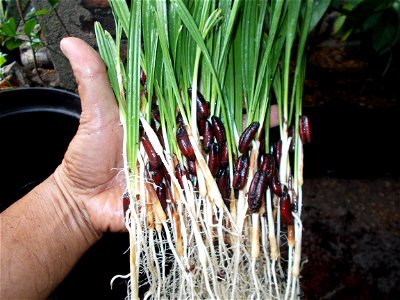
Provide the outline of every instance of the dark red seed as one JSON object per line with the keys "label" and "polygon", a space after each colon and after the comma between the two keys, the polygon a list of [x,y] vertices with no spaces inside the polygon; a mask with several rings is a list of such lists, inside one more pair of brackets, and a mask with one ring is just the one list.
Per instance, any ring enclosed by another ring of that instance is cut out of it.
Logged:
{"label": "dark red seed", "polygon": [[196,176],[197,175],[196,168],[196,163],[195,161],[187,160],[187,165],[189,174]]}
{"label": "dark red seed", "polygon": [[164,165],[163,164],[162,170],[163,168],[164,177],[167,183],[171,183],[171,177],[170,173],[169,173]]}
{"label": "dark red seed", "polygon": [[246,183],[249,169],[249,158],[247,154],[242,154],[239,158],[236,164],[235,171],[233,178],[233,188],[238,189],[242,189]]}
{"label": "dark red seed", "polygon": [[162,166],[162,162],[160,157],[156,152],[153,147],[152,144],[148,138],[146,134],[141,137],[141,141],[143,145],[148,158],[150,164],[153,169],[157,169],[161,167]]}
{"label": "dark red seed", "polygon": [[143,136],[144,132],[144,129],[141,121],[139,119],[139,136]]}
{"label": "dark red seed", "polygon": [[239,142],[238,148],[241,153],[244,153],[250,144],[256,134],[260,124],[258,123],[260,122],[253,122],[245,129],[240,137]]}
{"label": "dark red seed", "polygon": [[282,142],[280,139],[279,141],[272,143],[271,148],[271,152],[274,156],[277,164],[280,165],[280,161],[282,153]]}
{"label": "dark red seed", "polygon": [[128,192],[127,192],[122,196],[123,204],[123,209],[124,213],[128,210],[130,203],[130,197]]}
{"label": "dark red seed", "polygon": [[[225,204],[229,204],[231,188],[230,189],[230,184],[229,167],[228,167],[221,169],[218,173],[218,175],[216,181],[222,197],[225,203]],[[230,206],[228,205],[227,205],[228,207]]]}
{"label": "dark red seed", "polygon": [[150,171],[153,182],[157,185],[161,184],[164,178],[164,168],[161,168],[157,169]]}
{"label": "dark red seed", "polygon": [[167,189],[164,183],[162,183],[157,186],[156,193],[160,202],[165,213],[167,213],[167,199],[166,197],[167,193]]}
{"label": "dark red seed", "polygon": [[204,135],[205,125],[205,123],[208,121],[205,119],[198,119],[197,121],[198,131],[201,137],[202,136]]}
{"label": "dark red seed", "polygon": [[260,169],[262,170],[267,174],[268,178],[271,178],[274,173],[276,168],[275,159],[273,155],[269,153],[265,154],[263,154],[259,157],[263,157],[260,160],[259,170]]}
{"label": "dark red seed", "polygon": [[177,178],[180,185],[182,189],[184,188],[183,181],[183,177],[184,175],[187,176],[186,171],[184,168],[183,170],[178,162],[177,165],[175,167],[175,177]]}
{"label": "dark red seed", "polygon": [[219,144],[213,143],[210,148],[209,158],[208,162],[208,166],[211,172],[214,177],[217,175],[220,168],[221,160],[221,152]]}
{"label": "dark red seed", "polygon": [[153,130],[156,131],[157,131],[157,123],[154,118],[152,119],[151,120],[150,125]]}
{"label": "dark red seed", "polygon": [[286,224],[289,225],[293,225],[294,221],[293,217],[291,213],[291,208],[290,195],[287,193],[283,193],[281,197],[280,198],[280,207],[281,217]]}
{"label": "dark red seed", "polygon": [[286,194],[284,193],[288,193],[288,189],[287,185],[283,184],[281,184],[281,191],[282,189],[281,195]]}
{"label": "dark red seed", "polygon": [[300,115],[299,126],[299,130],[300,138],[303,144],[306,144],[311,142],[311,131],[310,122],[308,117],[304,115],[302,115],[301,117]]}
{"label": "dark red seed", "polygon": [[195,155],[194,150],[191,144],[187,133],[184,127],[180,126],[177,130],[176,137],[179,148],[184,156],[185,156],[190,160],[194,160],[196,159]]}
{"label": "dark red seed", "polygon": [[220,118],[216,116],[212,116],[211,120],[212,120],[213,133],[219,145],[222,145],[226,140],[226,135],[225,128]]}
{"label": "dark red seed", "polygon": [[203,147],[205,152],[208,153],[210,149],[211,145],[213,141],[214,136],[213,132],[213,128],[211,124],[207,119],[204,124],[203,143]]}
{"label": "dark red seed", "polygon": [[179,112],[176,117],[176,123],[178,127],[182,126],[184,125],[183,120],[183,118],[180,112]]}
{"label": "dark red seed", "polygon": [[267,185],[267,177],[264,171],[260,170],[258,170],[255,174],[253,178],[249,188],[248,199],[248,203],[249,209],[251,213],[255,213],[258,212],[262,204],[262,200],[266,191]]}
{"label": "dark red seed", "polygon": [[144,85],[146,84],[146,75],[143,70],[144,69],[140,68],[140,81],[141,85],[145,86]]}
{"label": "dark red seed", "polygon": [[277,170],[275,170],[269,182],[269,184],[271,191],[275,194],[279,196],[281,196],[282,192],[281,184],[278,177],[278,173]]}
{"label": "dark red seed", "polygon": [[227,143],[223,143],[221,147],[221,167],[226,167],[228,164],[229,159],[229,155]]}
{"label": "dark red seed", "polygon": [[[197,92],[196,99],[197,117],[199,119],[207,119],[209,115],[209,110],[206,102],[202,94],[198,91]],[[189,97],[193,96],[192,95],[192,89],[190,88],[189,87],[188,92]]]}

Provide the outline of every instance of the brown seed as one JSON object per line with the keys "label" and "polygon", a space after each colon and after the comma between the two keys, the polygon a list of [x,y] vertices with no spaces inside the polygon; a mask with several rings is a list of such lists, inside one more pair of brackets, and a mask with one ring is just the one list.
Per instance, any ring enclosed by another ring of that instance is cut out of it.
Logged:
{"label": "brown seed", "polygon": [[176,117],[176,123],[178,127],[183,126],[184,124],[182,114],[179,112]]}
{"label": "brown seed", "polygon": [[226,167],[228,164],[229,159],[229,155],[227,143],[223,143],[221,147],[221,167]]}
{"label": "brown seed", "polygon": [[242,189],[246,183],[249,169],[249,158],[247,154],[242,154],[239,158],[236,164],[235,171],[233,178],[233,188],[238,189]]}
{"label": "brown seed", "polygon": [[146,82],[146,75],[143,70],[144,69],[140,68],[140,81],[141,85],[145,86]]}
{"label": "brown seed", "polygon": [[293,217],[291,213],[291,208],[290,195],[287,193],[283,193],[281,197],[280,198],[280,207],[281,217],[286,224],[289,225],[293,225],[294,221]]}
{"label": "brown seed", "polygon": [[222,168],[218,173],[216,181],[222,197],[226,205],[229,207],[230,194],[231,190],[230,183],[229,171],[229,167],[225,167],[227,168]]}
{"label": "brown seed", "polygon": [[[206,102],[202,94],[198,91],[197,92],[196,99],[197,117],[199,119],[207,119],[209,115],[209,110]],[[190,97],[192,96],[192,88],[189,88],[188,91],[189,98]]]}
{"label": "brown seed", "polygon": [[262,200],[266,191],[267,185],[267,177],[264,171],[260,170],[258,170],[255,174],[253,178],[249,188],[248,199],[248,203],[249,209],[251,213],[255,213],[258,212],[262,204]]}
{"label": "brown seed", "polygon": [[192,176],[196,176],[197,175],[196,168],[196,163],[195,161],[187,160],[187,165],[189,174],[194,175]]}
{"label": "brown seed", "polygon": [[212,116],[211,121],[212,119],[213,133],[219,145],[222,145],[226,140],[226,135],[225,128],[220,118],[216,116]]}
{"label": "brown seed", "polygon": [[311,131],[310,122],[308,117],[304,115],[302,115],[301,117],[300,115],[299,126],[299,130],[300,138],[303,144],[306,144],[311,142]]}
{"label": "brown seed", "polygon": [[152,144],[146,134],[141,137],[141,141],[143,145],[143,146],[148,157],[149,162],[151,166],[153,169],[157,169],[161,167],[162,166],[162,162],[160,157],[156,152],[153,147]]}
{"label": "brown seed", "polygon": [[202,136],[204,135],[205,125],[205,123],[208,121],[205,119],[198,119],[197,122],[198,131],[201,137]]}
{"label": "brown seed", "polygon": [[205,152],[208,153],[210,149],[211,145],[213,141],[214,136],[213,132],[213,128],[211,124],[207,119],[204,124],[203,143],[203,147]]}
{"label": "brown seed", "polygon": [[220,147],[217,143],[213,143],[211,146],[209,155],[208,166],[211,172],[214,177],[217,175],[220,168],[221,160],[221,152]]}
{"label": "brown seed", "polygon": [[270,179],[269,184],[271,191],[275,194],[279,196],[281,196],[282,192],[281,183],[279,182],[278,173],[276,169]]}
{"label": "brown seed", "polygon": [[124,213],[128,210],[130,203],[130,197],[129,192],[127,192],[122,196],[123,204],[123,209]]}
{"label": "brown seed", "polygon": [[262,154],[260,157],[260,162],[259,169],[263,170],[267,175],[270,179],[275,171],[276,167],[275,163],[275,159],[273,155],[269,153],[265,154]]}
{"label": "brown seed", "polygon": [[156,193],[160,202],[165,213],[167,213],[167,202],[166,197],[167,193],[167,189],[164,183],[161,183],[157,186]]}
{"label": "brown seed", "polygon": [[156,133],[157,129],[157,123],[155,119],[153,118],[152,117],[150,124],[151,127]]}
{"label": "brown seed", "polygon": [[238,148],[241,153],[244,153],[250,144],[258,130],[260,123],[258,122],[253,122],[245,129],[240,137],[239,141],[239,145]]}
{"label": "brown seed", "polygon": [[164,178],[164,168],[161,168],[157,169],[150,171],[151,177],[153,181],[156,185],[160,185],[162,182]]}
{"label": "brown seed", "polygon": [[139,135],[140,137],[143,136],[144,132],[144,130],[141,120],[139,120]]}
{"label": "brown seed", "polygon": [[276,163],[277,163],[279,167],[280,163],[280,161],[282,153],[282,140],[279,140],[279,141],[272,143],[271,147],[271,151],[270,152],[274,155]]}
{"label": "brown seed", "polygon": [[180,126],[177,130],[176,137],[179,148],[184,156],[186,156],[189,160],[193,160],[193,162],[196,158],[195,155],[194,150],[191,144],[187,133],[184,127]]}
{"label": "brown seed", "polygon": [[183,177],[184,175],[187,176],[186,171],[184,168],[183,170],[178,162],[177,165],[175,167],[175,177],[177,178],[180,185],[182,189],[184,188],[183,181]]}

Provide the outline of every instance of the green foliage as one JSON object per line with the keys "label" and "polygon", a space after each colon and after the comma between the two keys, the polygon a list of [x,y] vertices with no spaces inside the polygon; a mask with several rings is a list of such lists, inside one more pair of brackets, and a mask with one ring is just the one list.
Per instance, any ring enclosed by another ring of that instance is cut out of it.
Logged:
{"label": "green foliage", "polygon": [[341,13],[341,15],[336,22],[335,27],[338,36],[345,40],[358,40],[371,48],[376,54],[381,55],[391,50],[393,46],[400,42],[400,0],[383,0],[379,1],[373,0],[366,0],[340,1],[337,0],[332,2],[332,7]]}
{"label": "green foliage", "polygon": [[5,19],[0,25],[0,40],[1,44],[7,48],[8,50],[12,50],[21,46],[23,44],[28,42],[31,47],[36,48],[44,45],[40,37],[41,33],[41,30],[38,24],[37,16],[44,14],[49,12],[42,10],[37,13],[33,12],[29,13],[24,16],[22,26],[18,26],[15,17],[11,16]]}
{"label": "green foliage", "polygon": [[[44,9],[36,11],[33,8],[29,0],[0,0],[0,45],[10,51],[15,49],[24,44],[28,44],[32,49],[36,49],[45,46],[41,38],[42,30],[38,22],[38,16],[42,16],[50,13],[49,9]],[[59,0],[48,0],[53,10],[58,4]],[[2,54],[0,60],[4,65],[5,61],[5,55]]]}
{"label": "green foliage", "polygon": [[7,54],[3,53],[0,51],[0,67],[4,64],[5,64],[7,60],[6,58]]}
{"label": "green foliage", "polygon": [[310,26],[309,31],[311,31],[315,28],[326,12],[329,7],[330,7],[332,0],[314,0]]}

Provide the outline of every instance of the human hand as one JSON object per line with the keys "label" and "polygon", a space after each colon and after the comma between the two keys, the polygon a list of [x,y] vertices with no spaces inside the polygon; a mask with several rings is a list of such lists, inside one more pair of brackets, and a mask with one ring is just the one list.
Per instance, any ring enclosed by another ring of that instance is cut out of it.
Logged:
{"label": "human hand", "polygon": [[75,38],[66,38],[61,41],[61,49],[69,60],[78,84],[78,91],[81,99],[82,111],[79,128],[75,136],[71,142],[61,164],[54,173],[57,184],[70,204],[78,207],[82,217],[88,218],[89,223],[98,234],[108,231],[124,231],[124,215],[121,196],[124,192],[125,183],[124,174],[120,171],[123,165],[122,149],[123,139],[123,132],[119,119],[119,110],[109,83],[103,62],[96,52],[82,40]]}

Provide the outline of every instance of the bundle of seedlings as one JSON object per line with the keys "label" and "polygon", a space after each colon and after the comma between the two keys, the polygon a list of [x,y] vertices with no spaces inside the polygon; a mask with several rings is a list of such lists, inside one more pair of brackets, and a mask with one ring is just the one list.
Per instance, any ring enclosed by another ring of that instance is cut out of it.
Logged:
{"label": "bundle of seedlings", "polygon": [[[270,299],[293,299],[301,296],[299,281],[301,257],[302,222],[303,144],[310,142],[309,120],[302,113],[302,89],[305,73],[304,50],[311,20],[313,1],[217,0],[132,0],[129,5],[123,0],[109,0],[116,22],[116,37],[112,36],[97,23],[95,29],[100,53],[107,66],[110,81],[119,105],[124,134],[124,171],[127,180],[126,193],[121,197],[129,206],[126,213],[126,224],[130,238],[130,274],[121,277],[129,278],[128,298],[138,300],[141,287],[146,286],[143,298],[202,299],[243,299],[247,298]],[[270,126],[271,110],[277,111],[279,120],[278,137],[273,138]],[[127,58],[121,59],[121,48],[126,40]]]}

